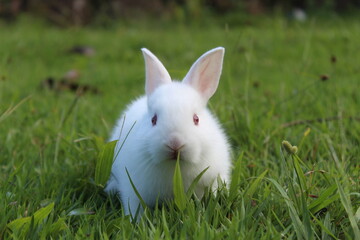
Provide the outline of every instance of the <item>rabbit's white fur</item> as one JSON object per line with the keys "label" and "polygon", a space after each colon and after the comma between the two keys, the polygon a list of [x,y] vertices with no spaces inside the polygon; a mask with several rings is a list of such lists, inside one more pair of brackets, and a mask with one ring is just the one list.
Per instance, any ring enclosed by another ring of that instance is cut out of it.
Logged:
{"label": "rabbit's white fur", "polygon": [[[146,95],[131,103],[118,121],[110,140],[119,140],[115,152],[116,158],[113,164],[110,178],[107,184],[106,191],[115,193],[120,196],[126,215],[130,214],[135,215],[138,208],[142,211],[139,200],[134,191],[126,172],[126,168],[137,190],[147,205],[151,207],[155,205],[157,200],[161,201],[173,197],[172,183],[177,152],[180,152],[180,166],[185,190],[189,187],[195,178],[205,169],[209,167],[200,180],[195,191],[198,196],[202,196],[205,187],[211,187],[214,191],[218,186],[217,178],[220,177],[223,182],[228,183],[231,165],[229,144],[226,137],[217,120],[206,107],[207,100],[213,95],[217,88],[222,68],[224,49],[220,47],[207,52],[196,61],[182,82],[172,81],[167,71],[158,59],[147,49],[142,49],[146,65]],[[198,116],[199,122],[195,125],[194,114]],[[156,114],[156,125],[152,122]]]}

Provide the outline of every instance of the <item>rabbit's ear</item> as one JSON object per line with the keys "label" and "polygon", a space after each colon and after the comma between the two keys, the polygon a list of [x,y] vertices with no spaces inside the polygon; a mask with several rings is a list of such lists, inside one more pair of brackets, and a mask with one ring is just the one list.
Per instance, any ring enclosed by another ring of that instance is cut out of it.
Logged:
{"label": "rabbit's ear", "polygon": [[145,62],[146,82],[145,89],[147,96],[151,95],[154,90],[159,86],[166,83],[170,83],[171,82],[171,78],[168,72],[163,65],[154,54],[151,53],[148,49],[144,48],[141,48],[144,58]]}
{"label": "rabbit's ear", "polygon": [[224,54],[225,50],[223,47],[218,47],[209,51],[204,54],[194,63],[185,77],[183,82],[192,86],[201,94],[205,101],[208,101],[210,97],[214,94],[218,86],[219,81],[222,69],[223,59]]}

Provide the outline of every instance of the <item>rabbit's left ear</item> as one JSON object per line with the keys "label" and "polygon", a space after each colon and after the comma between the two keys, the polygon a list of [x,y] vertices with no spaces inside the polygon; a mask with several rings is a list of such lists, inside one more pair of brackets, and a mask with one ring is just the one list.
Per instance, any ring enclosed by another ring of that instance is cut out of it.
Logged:
{"label": "rabbit's left ear", "polygon": [[140,49],[142,50],[145,62],[146,81],[145,88],[146,93],[148,96],[151,95],[154,90],[158,87],[163,84],[166,84],[171,82],[171,78],[167,70],[166,69],[157,57],[147,49],[145,48]]}
{"label": "rabbit's left ear", "polygon": [[210,97],[214,94],[218,86],[219,81],[222,69],[223,59],[224,54],[225,50],[223,47],[217,47],[207,52],[200,57],[192,66],[187,74],[183,80],[183,83],[189,84],[197,90],[201,95],[205,101],[208,101]]}

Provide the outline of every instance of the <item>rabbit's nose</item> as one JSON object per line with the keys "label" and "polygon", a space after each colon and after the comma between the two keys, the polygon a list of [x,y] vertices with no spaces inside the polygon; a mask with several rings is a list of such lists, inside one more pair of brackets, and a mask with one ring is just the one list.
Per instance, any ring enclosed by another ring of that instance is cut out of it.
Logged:
{"label": "rabbit's nose", "polygon": [[165,143],[166,147],[170,149],[172,151],[179,151],[183,148],[185,144],[183,140],[182,139],[181,135],[180,135],[176,133],[171,133],[173,134],[170,134]]}
{"label": "rabbit's nose", "polygon": [[184,145],[179,139],[175,138],[171,139],[167,144],[166,143],[167,147],[176,152],[181,150],[184,146]]}

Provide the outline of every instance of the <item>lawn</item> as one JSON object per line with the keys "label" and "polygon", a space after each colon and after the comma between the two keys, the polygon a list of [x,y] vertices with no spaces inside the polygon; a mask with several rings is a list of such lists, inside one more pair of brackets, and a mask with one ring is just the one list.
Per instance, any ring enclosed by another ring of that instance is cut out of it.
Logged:
{"label": "lawn", "polygon": [[[119,22],[105,28],[94,27],[61,29],[26,16],[13,24],[0,23],[0,239],[78,238],[101,239],[170,239],[360,239],[360,93],[360,24],[357,18],[341,18],[336,16],[326,19],[309,18],[304,24],[278,16],[246,20],[232,18],[196,23],[160,23],[155,21]],[[144,65],[140,47],[147,47],[163,62],[172,77],[181,79],[195,60],[204,52],[219,45],[226,48],[223,72],[218,91],[208,105],[218,117],[229,137],[232,146],[234,167],[230,189],[221,189],[216,196],[209,193],[199,200],[194,196],[187,200],[185,209],[181,209],[172,202],[148,211],[139,223],[133,223],[123,215],[122,207],[115,197],[108,197],[94,180],[97,157],[105,143],[117,118],[127,103],[144,92]],[[73,46],[90,46],[95,53],[91,56],[71,53]],[[286,150],[282,145],[283,139],[298,147],[297,153]],[[71,90],[71,84],[82,87],[83,92]],[[71,69],[75,80],[65,76]]]}

